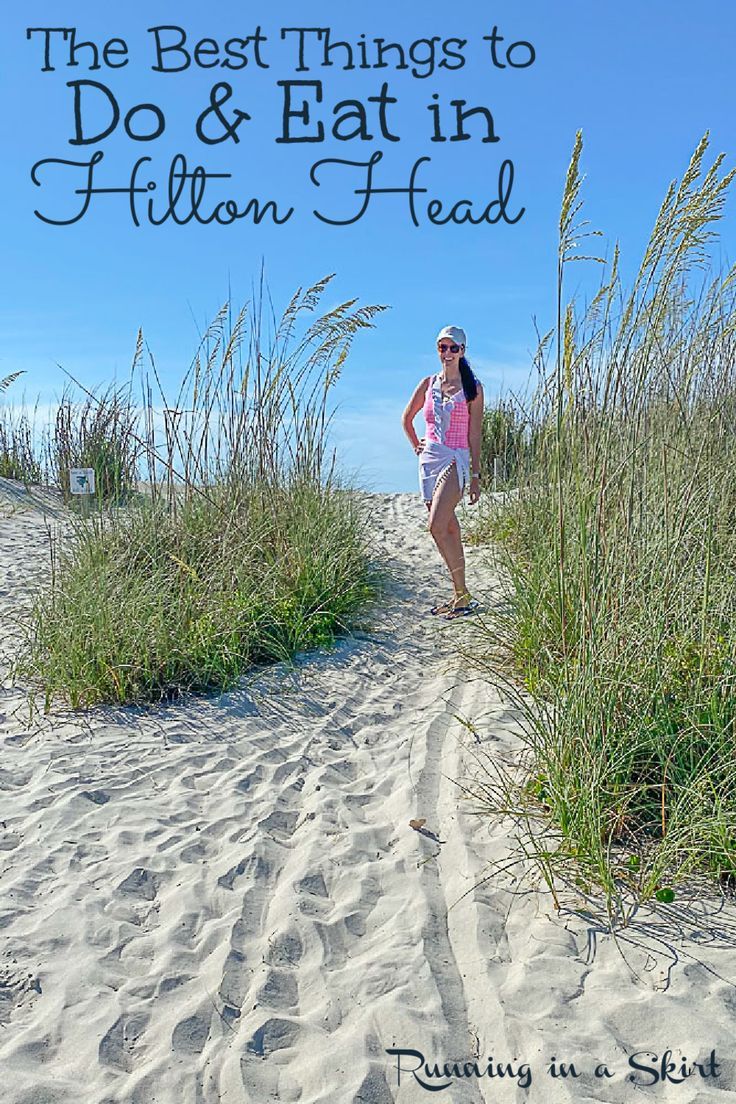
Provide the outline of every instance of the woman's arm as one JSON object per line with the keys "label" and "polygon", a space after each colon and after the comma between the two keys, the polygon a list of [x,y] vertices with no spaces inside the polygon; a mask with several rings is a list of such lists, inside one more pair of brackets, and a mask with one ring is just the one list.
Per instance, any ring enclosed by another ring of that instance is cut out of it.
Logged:
{"label": "woman's arm", "polygon": [[480,473],[481,442],[484,399],[482,386],[478,383],[477,395],[469,404],[469,417],[468,439],[471,467],[471,482],[469,496],[469,501],[471,505],[478,501],[480,494],[480,482],[478,477],[473,477],[475,473]]}
{"label": "woman's arm", "polygon": [[420,452],[424,443],[418,438],[413,425],[413,420],[423,407],[425,395],[430,377],[425,377],[418,385],[407,405],[402,416],[402,426],[415,452]]}

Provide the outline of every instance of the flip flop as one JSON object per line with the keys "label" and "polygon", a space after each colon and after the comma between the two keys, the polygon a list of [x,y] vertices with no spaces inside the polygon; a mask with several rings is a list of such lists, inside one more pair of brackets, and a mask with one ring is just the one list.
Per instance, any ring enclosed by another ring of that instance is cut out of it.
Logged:
{"label": "flip flop", "polygon": [[456,606],[443,616],[445,620],[453,620],[457,618],[471,615],[479,611],[480,607],[480,602],[475,599],[471,599],[468,603],[462,606]]}
{"label": "flip flop", "polygon": [[450,612],[453,608],[453,600],[449,600],[445,602],[430,608],[430,614],[434,616],[439,615],[444,615]]}

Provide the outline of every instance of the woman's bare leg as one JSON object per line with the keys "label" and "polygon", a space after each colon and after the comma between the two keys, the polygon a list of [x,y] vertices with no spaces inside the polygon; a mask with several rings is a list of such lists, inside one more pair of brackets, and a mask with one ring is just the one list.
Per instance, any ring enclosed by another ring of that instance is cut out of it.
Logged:
{"label": "woman's bare leg", "polygon": [[466,593],[465,562],[460,527],[455,514],[455,509],[462,497],[456,468],[454,463],[446,474],[441,477],[429,508],[429,530],[450,573],[456,598]]}

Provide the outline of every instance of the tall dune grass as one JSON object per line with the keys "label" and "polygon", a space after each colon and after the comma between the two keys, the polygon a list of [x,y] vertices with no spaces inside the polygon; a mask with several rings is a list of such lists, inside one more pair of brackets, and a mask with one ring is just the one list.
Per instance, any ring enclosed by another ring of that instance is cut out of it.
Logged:
{"label": "tall dune grass", "polygon": [[89,468],[95,471],[95,501],[99,505],[125,501],[136,492],[139,459],[144,447],[136,435],[138,415],[130,386],[106,388],[100,395],[88,394],[80,401],[75,399],[73,387],[67,385],[55,411],[54,423],[48,435],[47,451],[50,482],[61,490],[66,502],[73,501],[70,485],[70,468]]}
{"label": "tall dune grass", "polygon": [[[174,402],[167,401],[152,357],[143,384],[144,403],[137,418],[109,392],[98,407],[103,425],[122,427],[124,444],[134,443],[146,467],[146,495],[80,520],[54,561],[50,590],[36,602],[27,649],[16,670],[40,687],[47,707],[58,696],[78,709],[102,702],[137,702],[232,686],[251,663],[287,658],[300,649],[328,643],[353,623],[377,585],[366,528],[358,501],[339,484],[327,443],[330,395],[356,334],[371,325],[380,307],[357,307],[352,299],[310,322],[301,318],[315,312],[328,280],[296,294],[278,323],[267,318],[262,294],[234,318],[226,304],[208,329]],[[140,334],[133,367],[141,367],[145,350]]]}
{"label": "tall dune grass", "polygon": [[[8,407],[3,404],[0,407],[0,477],[17,480],[29,484],[41,482],[43,478],[43,465],[36,446],[34,428],[34,413],[29,413],[25,405]],[[21,375],[25,371],[17,371],[0,379],[0,398]]]}
{"label": "tall dune grass", "polygon": [[24,406],[16,406],[10,407],[0,406],[0,476],[22,482],[28,485],[43,482],[45,474],[41,455],[37,446],[34,425],[34,414]]}
{"label": "tall dune grass", "polygon": [[138,415],[129,387],[108,387],[99,396],[89,392],[80,400],[70,385],[55,404],[43,404],[44,418],[39,415],[40,399],[30,411],[23,398],[20,403],[1,401],[6,390],[25,372],[20,370],[0,380],[0,475],[30,485],[42,484],[60,490],[66,503],[75,502],[70,486],[70,468],[92,468],[95,473],[95,502],[97,506],[123,501],[135,493],[138,462],[143,444],[134,432]]}
{"label": "tall dune grass", "polygon": [[516,486],[517,474],[529,445],[529,431],[524,410],[514,395],[506,397],[500,397],[484,409],[482,426],[480,466],[485,486],[497,490],[507,486]]}
{"label": "tall dune grass", "polygon": [[580,139],[578,134],[566,182],[560,225],[557,325],[539,346],[540,383],[530,412],[533,446],[519,476],[519,497],[486,509],[486,522],[501,542],[499,553],[509,581],[507,608],[485,630],[485,662],[492,666],[506,656],[523,680],[527,771],[501,771],[502,805],[528,824],[542,816],[557,828],[554,848],[534,831],[526,839],[551,883],[575,870],[583,884],[601,886],[619,919],[636,900],[671,900],[679,880],[708,870],[728,886],[736,882],[736,376],[735,270],[714,276],[708,270],[708,249],[734,174],[721,172],[722,156],[706,167],[707,136],[700,142],[682,179],[667,191],[631,291],[620,284],[618,247],[589,306],[565,300],[566,271],[585,249],[578,243],[590,233],[581,217]]}

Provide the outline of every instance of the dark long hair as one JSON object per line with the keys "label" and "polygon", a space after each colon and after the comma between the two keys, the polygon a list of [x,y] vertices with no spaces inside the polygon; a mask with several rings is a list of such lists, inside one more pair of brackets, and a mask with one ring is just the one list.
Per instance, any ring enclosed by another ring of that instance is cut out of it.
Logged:
{"label": "dark long hair", "polygon": [[478,391],[478,383],[465,356],[461,355],[459,362],[459,369],[464,393],[466,401],[471,401],[476,398]]}

